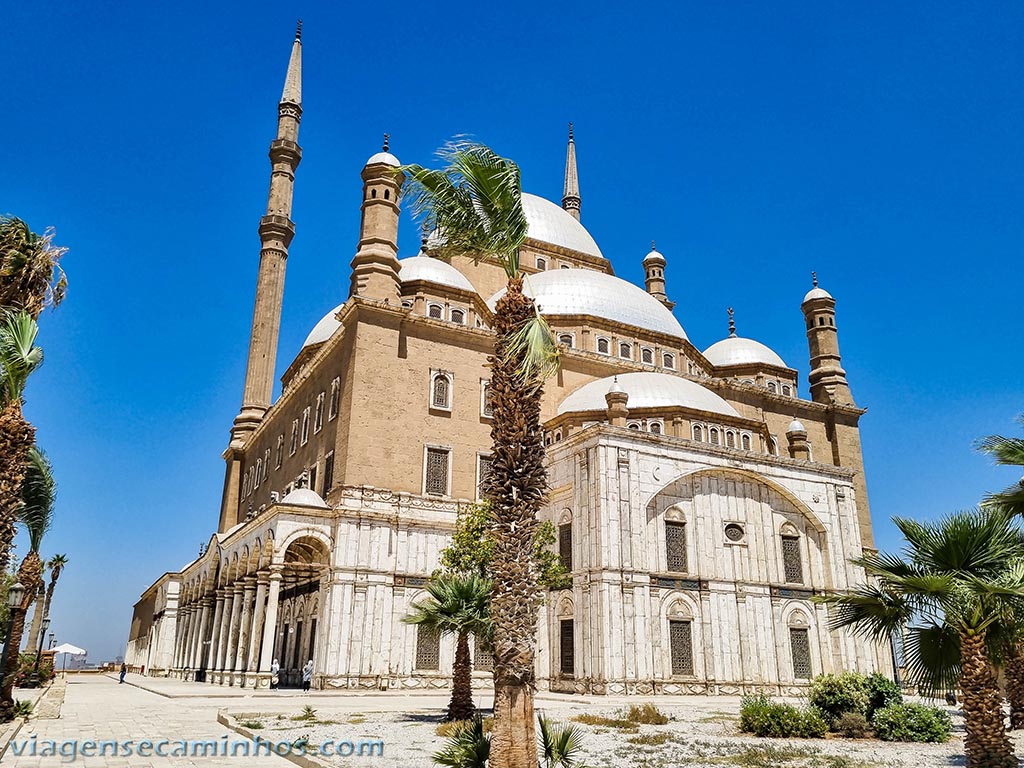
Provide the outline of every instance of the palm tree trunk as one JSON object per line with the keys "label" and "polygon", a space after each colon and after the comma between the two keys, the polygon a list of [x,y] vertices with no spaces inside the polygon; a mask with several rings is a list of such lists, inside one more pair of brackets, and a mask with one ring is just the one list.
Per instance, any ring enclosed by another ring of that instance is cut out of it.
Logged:
{"label": "palm tree trunk", "polygon": [[532,548],[537,524],[536,514],[546,495],[543,438],[540,423],[541,383],[522,382],[519,360],[505,358],[505,348],[513,334],[534,317],[533,301],[522,293],[522,278],[509,279],[507,292],[497,303],[495,314],[496,349],[491,361],[492,426],[493,458],[485,492],[493,510],[492,533],[494,547],[490,570],[493,584],[489,611],[494,625],[494,721],[489,764],[491,768],[536,768],[537,760],[533,704],[535,677],[535,640],[537,615],[540,599]]}
{"label": "palm tree trunk", "polygon": [[35,607],[29,635],[26,645],[26,650],[34,654],[37,652],[39,635],[41,629],[42,619],[46,614],[47,611],[44,599],[43,583],[40,583],[35,600]]}
{"label": "palm tree trunk", "polygon": [[468,633],[463,632],[458,635],[455,659],[453,667],[453,684],[452,695],[448,710],[447,719],[453,721],[469,720],[475,715],[475,707],[473,702],[471,681],[472,665],[469,646]]}
{"label": "palm tree trunk", "polygon": [[967,768],[1017,768],[1018,764],[1009,738],[1006,733],[1001,694],[996,675],[987,655],[984,635],[961,633],[961,671],[960,682],[966,729],[965,746]]}
{"label": "palm tree trunk", "polygon": [[0,413],[0,573],[6,572],[9,562],[11,548],[14,540],[17,515],[21,502],[22,485],[24,480],[29,449],[34,444],[35,428],[23,418],[20,399],[14,399],[6,405]]}
{"label": "palm tree trunk", "polygon": [[1005,667],[1005,681],[1006,697],[1010,706],[1010,728],[1015,730],[1024,728],[1024,658],[1021,654],[1020,646],[1013,645]]}
{"label": "palm tree trunk", "polygon": [[8,707],[13,705],[13,686],[18,664],[19,650],[25,625],[26,614],[31,605],[39,585],[42,581],[42,562],[36,551],[30,551],[23,560],[19,569],[17,579],[24,585],[26,590],[20,607],[15,616],[12,626],[10,643],[5,665],[5,675],[0,693],[0,713],[6,713]]}

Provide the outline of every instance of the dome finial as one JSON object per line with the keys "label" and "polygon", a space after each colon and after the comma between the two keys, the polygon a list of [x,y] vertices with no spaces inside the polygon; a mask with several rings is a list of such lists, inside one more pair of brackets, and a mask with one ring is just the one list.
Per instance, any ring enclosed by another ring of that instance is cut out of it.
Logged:
{"label": "dome finial", "polygon": [[730,337],[736,337],[736,331],[734,319],[734,309],[730,306],[727,311],[728,311],[729,321],[729,333]]}
{"label": "dome finial", "polygon": [[388,133],[384,133],[383,138],[383,144],[382,149],[385,153],[389,151],[389,141],[390,137]]}
{"label": "dome finial", "polygon": [[573,127],[573,123],[571,120],[568,124],[568,138],[570,142],[574,140]]}
{"label": "dome finial", "polygon": [[297,25],[295,39],[297,41],[301,41],[302,22],[301,18],[297,20]]}
{"label": "dome finial", "polygon": [[651,250],[652,252],[656,251],[656,246],[655,241],[656,240],[652,239],[651,244]]}
{"label": "dome finial", "polygon": [[812,271],[812,279],[813,285],[814,287],[818,287],[818,281],[816,273],[816,271]]}

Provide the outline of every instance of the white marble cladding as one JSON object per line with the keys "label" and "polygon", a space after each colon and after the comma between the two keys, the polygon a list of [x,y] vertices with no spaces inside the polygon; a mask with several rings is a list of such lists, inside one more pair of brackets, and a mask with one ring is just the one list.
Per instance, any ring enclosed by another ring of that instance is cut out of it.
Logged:
{"label": "white marble cladding", "polygon": [[[807,632],[810,675],[836,670],[891,671],[889,649],[864,642],[845,631],[828,630],[828,609],[809,600],[815,592],[846,589],[865,580],[863,572],[849,561],[862,553],[851,471],[835,467],[720,448],[670,436],[658,436],[597,424],[548,449],[551,496],[543,517],[571,527],[573,586],[552,600],[554,610],[545,632],[548,647],[561,650],[563,621],[573,620],[573,674],[563,674],[560,651],[551,652],[539,675],[550,678],[554,689],[601,693],[728,693],[794,690],[807,683],[807,674],[795,671],[790,629]],[[669,621],[689,622],[692,642],[692,674],[673,674]],[[669,570],[665,523],[685,525],[685,564],[682,570]],[[797,541],[800,577],[785,573],[782,536]]]}

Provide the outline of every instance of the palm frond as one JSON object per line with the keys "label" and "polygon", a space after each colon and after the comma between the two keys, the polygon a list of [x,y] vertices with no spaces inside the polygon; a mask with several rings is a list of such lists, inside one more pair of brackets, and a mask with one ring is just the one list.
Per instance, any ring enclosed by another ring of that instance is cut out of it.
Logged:
{"label": "palm frond", "polygon": [[56,492],[56,486],[49,461],[41,450],[34,446],[30,450],[22,488],[22,505],[19,511],[19,521],[24,525],[29,537],[31,551],[38,552],[43,537],[51,526]]}
{"label": "palm frond", "polygon": [[876,585],[867,585],[848,593],[832,594],[816,597],[815,601],[833,606],[833,614],[829,624],[830,629],[849,627],[853,629],[856,633],[875,641],[888,640],[902,629],[915,615],[917,607],[914,602],[902,594],[883,590]]}
{"label": "palm frond", "polygon": [[1000,572],[1008,560],[1024,555],[1024,548],[1019,530],[1012,517],[997,509],[963,511],[945,516],[936,521],[922,522],[896,517],[893,521],[908,541],[911,561],[925,572],[951,573],[971,573],[977,575]]}
{"label": "palm frond", "polygon": [[465,632],[486,637],[490,630],[490,619],[488,613],[488,604],[491,588],[490,580],[477,574],[450,574],[444,573],[431,578],[426,587],[429,596],[423,600],[413,603],[411,612],[401,620],[405,623],[424,626],[445,634],[458,634]]}
{"label": "palm frond", "polygon": [[994,458],[995,464],[1024,467],[1024,438],[1009,438],[996,435],[992,435],[979,440],[976,448]]}
{"label": "palm frond", "polygon": [[524,384],[543,381],[556,373],[559,366],[560,352],[553,331],[545,320],[537,310],[533,319],[527,322],[507,341],[504,351],[506,360],[518,363],[517,374]]}
{"label": "palm frond", "polygon": [[903,647],[904,653],[904,664],[909,678],[924,696],[939,696],[956,688],[960,674],[960,639],[956,630],[945,623],[931,623],[926,625],[910,627],[904,637]]}
{"label": "palm frond", "polygon": [[490,752],[490,734],[485,733],[482,717],[478,714],[471,720],[457,725],[447,741],[444,749],[432,756],[434,763],[451,768],[486,768]]}
{"label": "palm frond", "polygon": [[21,398],[28,378],[42,363],[43,355],[41,348],[34,345],[38,331],[38,324],[26,310],[5,313],[0,322],[0,374],[2,378],[0,385],[0,405],[5,405],[14,400]]}
{"label": "palm frond", "polygon": [[543,715],[538,715],[539,730],[538,734],[539,746],[545,768],[582,768],[577,759],[582,750],[583,742],[583,734],[579,729],[570,724],[558,724],[552,723]]}

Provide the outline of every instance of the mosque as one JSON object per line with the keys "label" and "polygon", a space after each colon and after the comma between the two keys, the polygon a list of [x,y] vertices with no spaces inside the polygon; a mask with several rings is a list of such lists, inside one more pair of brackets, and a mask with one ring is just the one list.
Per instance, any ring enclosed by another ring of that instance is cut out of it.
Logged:
{"label": "mosque", "polygon": [[[582,222],[575,145],[570,128],[562,204],[522,194],[530,231],[521,259],[531,293],[556,334],[562,352],[560,371],[545,387],[543,409],[550,491],[542,517],[557,525],[559,557],[571,574],[571,587],[548,591],[539,617],[537,679],[543,690],[599,694],[795,693],[822,671],[892,671],[890,649],[828,627],[829,609],[811,599],[824,591],[849,589],[866,578],[849,560],[874,547],[858,427],[861,416],[841,365],[835,299],[816,283],[800,303],[809,349],[807,396],[801,394],[798,372],[763,343],[731,333],[701,351],[688,337],[665,290],[666,257],[653,249],[643,257],[644,289],[621,279]],[[451,538],[459,511],[476,501],[491,460],[487,355],[493,350],[492,309],[507,279],[498,264],[398,254],[400,163],[385,144],[362,168],[361,223],[348,298],[324,313],[286,369],[279,398],[272,399],[287,252],[296,228],[291,219],[292,191],[301,155],[301,38],[296,34],[279,109],[267,211],[258,224],[262,244],[242,406],[231,428],[219,522],[199,558],[156,579],[135,605],[125,659],[138,672],[222,685],[266,689],[273,660],[280,660],[282,685],[296,684],[304,662],[313,658],[317,688],[366,690],[447,688],[455,641],[403,623]],[[483,647],[474,649],[475,682],[488,686],[491,660]]]}

